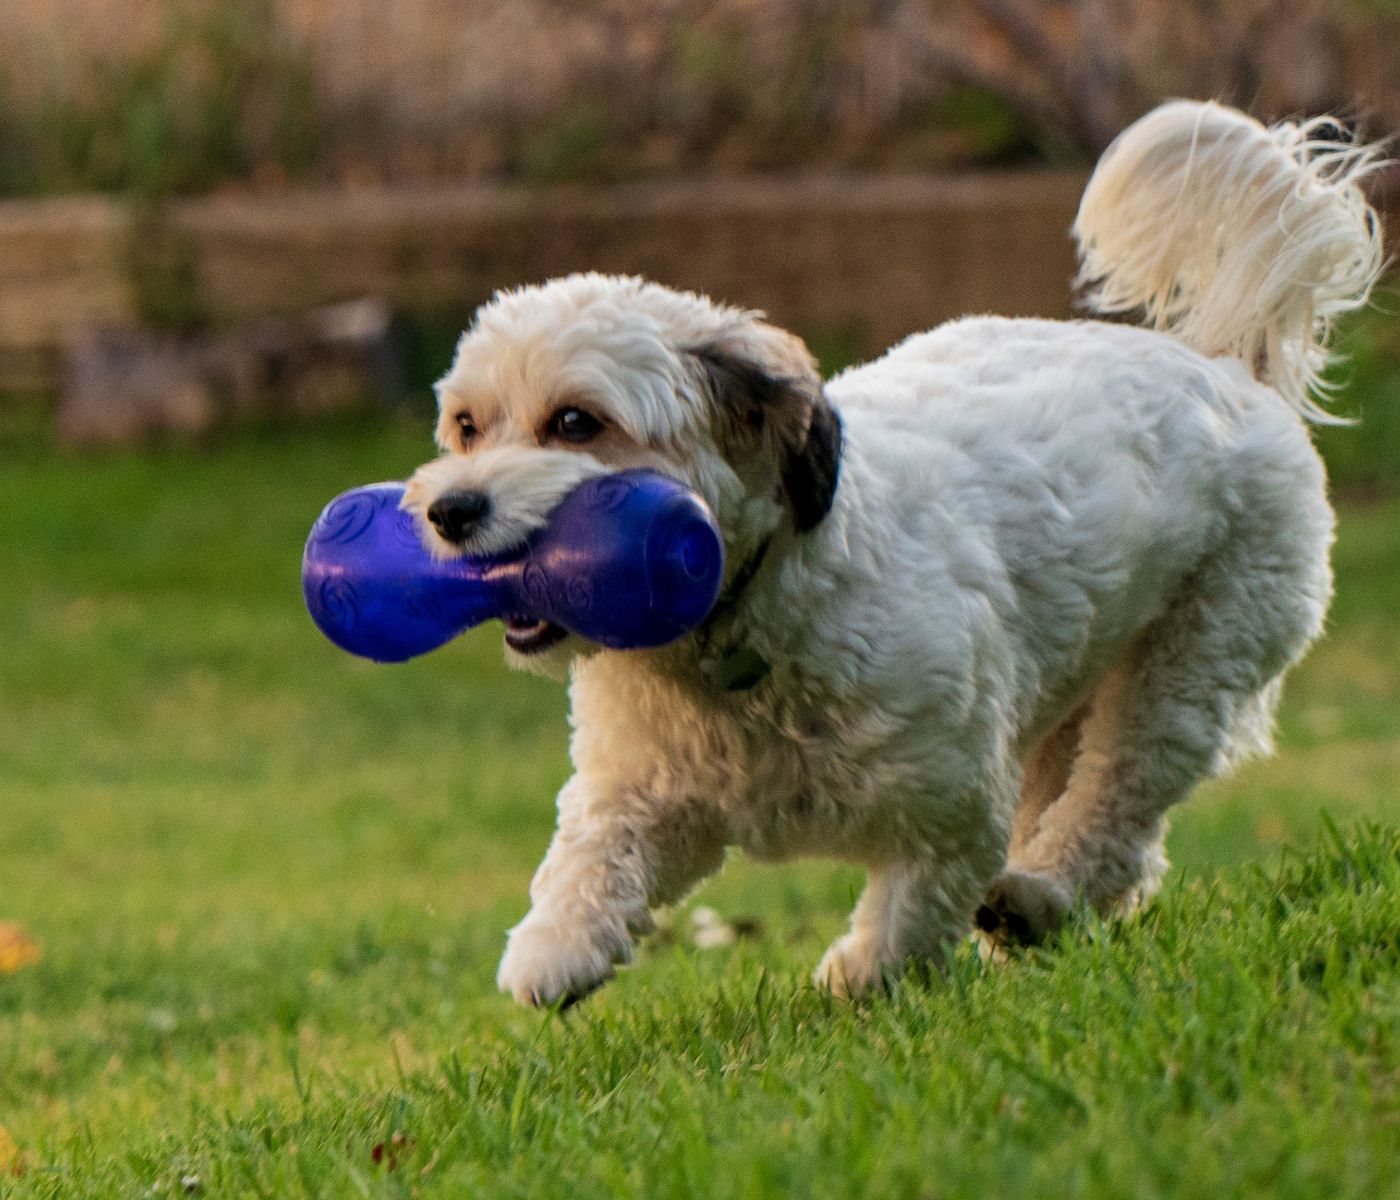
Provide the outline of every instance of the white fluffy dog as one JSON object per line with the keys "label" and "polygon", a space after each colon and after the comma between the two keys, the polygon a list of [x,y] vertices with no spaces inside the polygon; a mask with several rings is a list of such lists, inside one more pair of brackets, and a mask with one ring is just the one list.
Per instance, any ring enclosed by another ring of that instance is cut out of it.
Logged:
{"label": "white fluffy dog", "polygon": [[499,550],[519,541],[583,478],[643,464],[685,481],[709,502],[726,540],[727,581],[716,611],[697,632],[660,651],[602,651],[525,612],[505,624],[509,659],[571,676],[574,775],[560,792],[558,832],[531,886],[532,910],[510,934],[498,984],[521,1001],[545,1005],[581,997],[604,982],[652,927],[651,908],[678,899],[736,844],[760,860],[822,854],[865,864],[870,876],[848,931],[827,952],[816,978],[839,993],[858,994],[915,960],[935,961],[977,923],[994,938],[1032,940],[1056,928],[1077,903],[1104,912],[1131,907],[1156,890],[1164,869],[1164,814],[1200,781],[1267,743],[1282,676],[1320,631],[1329,600],[1333,518],[1304,419],[1326,417],[1313,401],[1332,318],[1362,303],[1381,267],[1378,224],[1357,183],[1376,162],[1371,149],[1328,138],[1331,123],[1264,125],[1221,105],[1173,101],[1138,121],[1109,148],[1087,188],[1075,227],[1096,311],[1145,313],[1150,330],[1109,323],[967,318],[907,339],[878,360],[823,383],[804,344],[753,314],[633,279],[580,275],[499,295],[477,314],[440,389],[439,457],[415,473],[407,499],[438,554]]}

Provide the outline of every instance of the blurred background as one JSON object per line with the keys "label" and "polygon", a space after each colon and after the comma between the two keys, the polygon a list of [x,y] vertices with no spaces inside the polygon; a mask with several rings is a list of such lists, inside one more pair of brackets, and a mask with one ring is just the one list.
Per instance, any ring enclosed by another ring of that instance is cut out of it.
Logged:
{"label": "blurred background", "polygon": [[[808,336],[829,366],[878,351],[900,336],[970,310],[1067,316],[1073,263],[1066,233],[1086,170],[1117,130],[1165,96],[1218,97],[1265,117],[1333,112],[1380,136],[1400,123],[1400,9],[1390,0],[832,0],[400,0],[12,0],[0,13],[0,195],[22,201],[0,210],[0,384],[10,424],[51,425],[69,446],[131,443],[167,432],[200,436],[241,418],[281,418],[424,398],[469,313],[496,288],[583,268],[636,272],[761,308]],[[1390,176],[1379,176],[1376,202],[1388,203]]]}
{"label": "blurred background", "polygon": [[[483,628],[427,658],[393,669],[350,660],[319,637],[303,610],[297,573],[305,531],[328,498],[357,483],[402,476],[431,454],[431,390],[469,313],[495,289],[579,269],[633,271],[758,308],[807,337],[828,371],[879,351],[904,334],[969,311],[1070,316],[1073,261],[1067,232],[1088,168],[1117,130],[1165,96],[1220,97],[1265,118],[1333,112],[1382,137],[1400,128],[1400,5],[1392,0],[26,0],[4,0],[0,24],[0,818],[0,1111],[39,1130],[81,1116],[122,1144],[123,1117],[196,1095],[214,1105],[292,1087],[266,1042],[268,1030],[345,1071],[388,1061],[383,1038],[393,1030],[395,1064],[453,1045],[491,1005],[494,961],[552,827],[552,795],[567,774],[563,689],[502,670],[498,628]],[[1319,431],[1342,514],[1333,630],[1289,682],[1279,756],[1208,788],[1177,817],[1170,847],[1184,881],[1315,838],[1321,817],[1393,819],[1400,733],[1400,325],[1392,288],[1342,332],[1336,403],[1360,425]],[[737,862],[703,896],[796,981],[843,921],[860,876],[830,865],[757,870]],[[1393,171],[1373,178],[1375,203],[1400,209]]]}

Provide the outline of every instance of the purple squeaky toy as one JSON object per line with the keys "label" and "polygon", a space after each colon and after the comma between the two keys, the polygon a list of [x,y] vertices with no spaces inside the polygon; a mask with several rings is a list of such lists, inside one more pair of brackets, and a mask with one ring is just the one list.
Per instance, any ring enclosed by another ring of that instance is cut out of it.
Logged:
{"label": "purple squeaky toy", "polygon": [[400,483],[375,484],[350,490],[329,503],[312,528],[303,557],[303,592],[312,617],[331,642],[352,653],[382,662],[400,662],[437,648],[472,626],[493,618],[548,622],[610,648],[645,648],[667,644],[698,626],[714,607],[723,574],[723,548],[715,521],[704,501],[684,485],[653,471],[632,470],[588,479],[560,501],[545,525],[517,548],[498,554],[437,560],[424,549],[414,516],[399,507],[405,490]]}

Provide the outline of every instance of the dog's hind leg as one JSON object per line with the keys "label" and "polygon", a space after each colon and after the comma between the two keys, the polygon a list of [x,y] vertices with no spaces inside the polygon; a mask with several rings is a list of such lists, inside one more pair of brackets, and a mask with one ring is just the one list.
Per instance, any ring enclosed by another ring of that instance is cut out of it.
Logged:
{"label": "dog's hind leg", "polygon": [[1101,912],[1132,908],[1155,892],[1167,864],[1162,848],[1166,811],[1201,781],[1250,753],[1265,750],[1280,677],[1318,633],[1331,591],[1326,551],[1330,518],[1322,507],[1304,515],[1303,536],[1243,539],[1200,568],[1175,606],[1140,639],[1129,658],[1102,681],[1093,696],[1065,793],[1043,812],[1035,835],[1015,850],[978,916],[979,925],[997,938],[1034,941],[1059,925],[1076,901]]}
{"label": "dog's hind leg", "polygon": [[1010,852],[1013,857],[1038,834],[1042,814],[1065,792],[1080,742],[1082,726],[1089,708],[1087,703],[1078,708],[1039,742],[1028,755],[1024,763],[1020,799],[1013,825]]}

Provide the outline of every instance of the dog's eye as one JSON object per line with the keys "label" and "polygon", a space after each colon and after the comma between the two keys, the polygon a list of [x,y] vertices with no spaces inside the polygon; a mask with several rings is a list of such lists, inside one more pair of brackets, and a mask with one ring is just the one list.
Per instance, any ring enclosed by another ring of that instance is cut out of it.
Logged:
{"label": "dog's eye", "polygon": [[459,432],[459,437],[464,445],[472,441],[478,433],[477,426],[469,413],[462,412],[457,414],[455,419]]}
{"label": "dog's eye", "polygon": [[548,428],[551,435],[565,441],[577,443],[589,441],[603,431],[603,424],[599,419],[579,408],[571,406],[560,409],[551,417]]}

